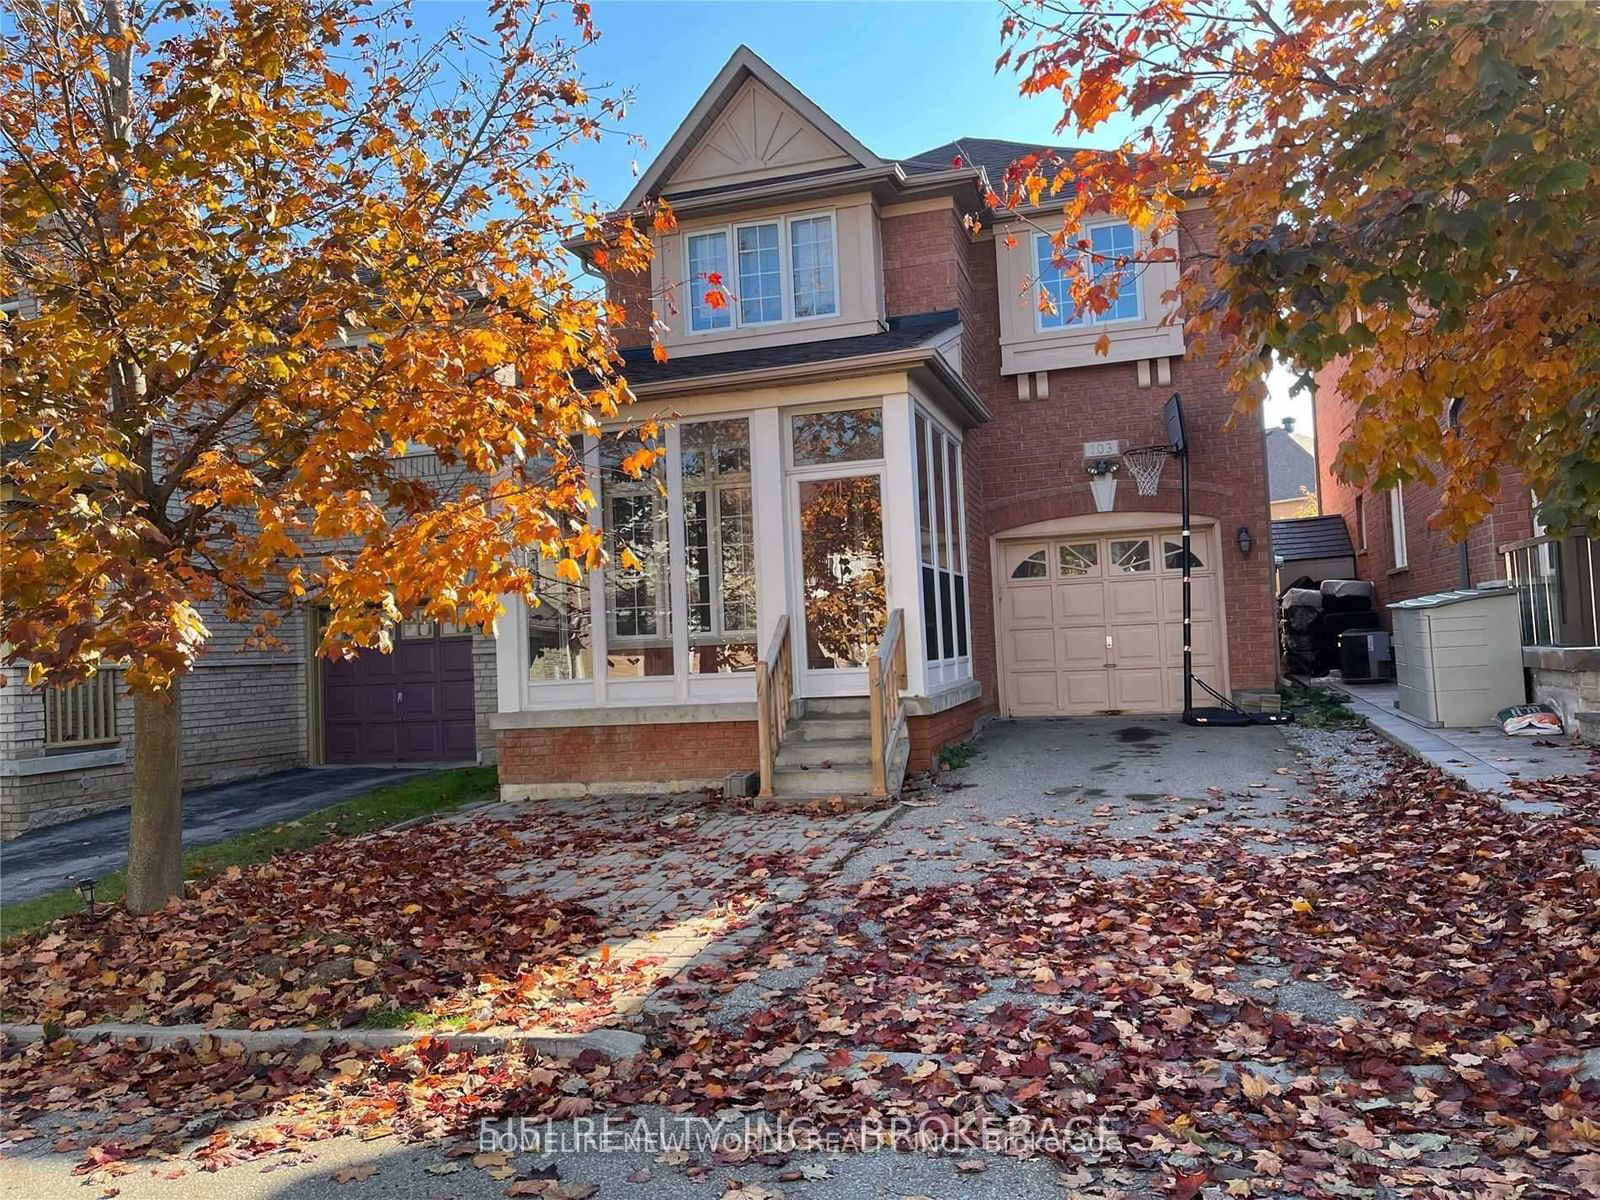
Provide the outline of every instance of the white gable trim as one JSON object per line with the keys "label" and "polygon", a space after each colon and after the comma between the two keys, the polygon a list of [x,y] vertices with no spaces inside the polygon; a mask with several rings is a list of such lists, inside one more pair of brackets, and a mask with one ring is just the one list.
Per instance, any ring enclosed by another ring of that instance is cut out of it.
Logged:
{"label": "white gable trim", "polygon": [[757,80],[799,116],[809,122],[861,167],[879,167],[885,163],[750,49],[740,45],[621,204],[623,210],[635,209],[654,193],[692,151],[695,143],[749,79]]}

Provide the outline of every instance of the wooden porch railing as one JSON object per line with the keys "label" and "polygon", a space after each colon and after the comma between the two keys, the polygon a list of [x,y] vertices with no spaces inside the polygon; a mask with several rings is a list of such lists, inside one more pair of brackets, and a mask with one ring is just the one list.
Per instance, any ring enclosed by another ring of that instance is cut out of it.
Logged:
{"label": "wooden porch railing", "polygon": [[905,723],[901,694],[907,683],[906,645],[903,630],[903,609],[891,610],[879,647],[869,659],[868,672],[870,704],[873,796],[888,795],[888,768]]}
{"label": "wooden porch railing", "polygon": [[760,780],[760,796],[773,797],[775,765],[789,719],[794,693],[794,670],[788,616],[780,617],[767,651],[756,667]]}

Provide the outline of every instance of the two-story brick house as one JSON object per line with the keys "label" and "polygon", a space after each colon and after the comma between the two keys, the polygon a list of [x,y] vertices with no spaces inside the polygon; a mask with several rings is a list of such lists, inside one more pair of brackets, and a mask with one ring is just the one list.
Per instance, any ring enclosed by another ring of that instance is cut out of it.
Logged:
{"label": "two-story brick house", "polygon": [[[856,790],[868,779],[857,751],[879,725],[871,754],[925,766],[940,746],[966,738],[981,717],[1175,712],[1182,707],[1179,494],[1175,469],[1152,497],[1138,496],[1124,475],[1109,511],[1094,503],[1087,463],[1163,440],[1162,404],[1178,391],[1188,414],[1195,538],[1193,640],[1197,675],[1226,694],[1271,690],[1276,678],[1264,437],[1257,421],[1223,429],[1236,399],[1212,364],[1191,354],[1164,301],[1179,268],[1162,263],[1129,280],[1109,312],[1077,317],[1043,231],[1059,226],[1058,211],[993,212],[984,199],[1008,163],[1035,147],[988,139],[958,139],[901,160],[877,156],[747,48],[738,50],[627,196],[623,211],[665,197],[679,224],[660,238],[650,279],[610,278],[611,296],[626,305],[627,376],[639,401],[628,418],[673,417],[654,479],[632,480],[612,469],[620,452],[605,438],[586,447],[603,526],[642,558],[643,569],[614,568],[576,588],[552,579],[538,608],[514,600],[497,636],[498,743],[502,788],[509,796],[718,783],[728,772],[754,770],[790,712],[805,714],[789,730],[768,780],[779,794]],[[1133,251],[1134,231],[1110,219],[1090,222],[1086,236],[1105,255]],[[1206,243],[1206,211],[1196,203],[1174,241],[1180,259]],[[658,363],[649,348],[652,313],[668,358]],[[1036,289],[1055,292],[1057,312],[1040,312]],[[905,657],[900,678],[876,656]],[[593,244],[575,249],[600,274]]]}

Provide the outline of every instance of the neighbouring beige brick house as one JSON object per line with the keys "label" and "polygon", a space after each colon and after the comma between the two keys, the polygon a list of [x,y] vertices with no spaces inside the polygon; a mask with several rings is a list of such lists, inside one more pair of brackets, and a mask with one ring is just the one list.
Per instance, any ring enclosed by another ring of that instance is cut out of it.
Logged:
{"label": "neighbouring beige brick house", "polygon": [[[310,647],[307,614],[297,611],[284,626],[285,651],[242,650],[239,628],[219,619],[210,624],[216,636],[196,668],[183,682],[183,784],[188,789],[307,765],[493,761],[493,741],[484,724],[494,700],[494,641],[482,634],[410,629],[412,645],[424,644],[444,657],[455,644],[470,661],[470,739],[423,746],[415,753],[398,737],[389,750],[373,741],[329,749],[329,721],[338,735],[340,717],[328,713],[325,699],[341,674],[365,675],[376,652],[369,652],[349,666],[317,661]],[[120,671],[107,670],[74,689],[40,690],[26,686],[24,669],[7,667],[0,693],[0,838],[128,804],[131,795],[132,704],[123,691]],[[363,682],[365,691],[387,692],[382,683]]]}
{"label": "neighbouring beige brick house", "polygon": [[[486,723],[495,701],[495,657],[493,636],[417,621],[402,626],[393,655],[368,650],[347,664],[316,658],[312,613],[298,609],[283,623],[281,650],[246,647],[245,627],[227,620],[215,606],[201,605],[202,616],[213,635],[202,658],[183,682],[183,785],[187,789],[303,766],[492,762],[495,743]],[[25,666],[0,669],[0,839],[127,804],[131,797],[132,707],[118,670],[108,669],[75,688],[43,690],[27,687]],[[425,473],[431,455],[410,456]]]}

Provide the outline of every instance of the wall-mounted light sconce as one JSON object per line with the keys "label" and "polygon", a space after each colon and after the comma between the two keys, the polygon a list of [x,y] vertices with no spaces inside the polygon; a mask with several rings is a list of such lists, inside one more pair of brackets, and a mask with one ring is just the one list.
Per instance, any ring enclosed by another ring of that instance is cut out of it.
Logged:
{"label": "wall-mounted light sconce", "polygon": [[1236,537],[1236,542],[1241,553],[1248,556],[1253,548],[1254,540],[1249,528],[1241,525],[1237,530]]}
{"label": "wall-mounted light sconce", "polygon": [[1090,477],[1091,492],[1097,512],[1108,512],[1114,508],[1118,467],[1117,463],[1106,457],[1086,462],[1086,470]]}

